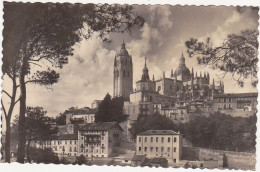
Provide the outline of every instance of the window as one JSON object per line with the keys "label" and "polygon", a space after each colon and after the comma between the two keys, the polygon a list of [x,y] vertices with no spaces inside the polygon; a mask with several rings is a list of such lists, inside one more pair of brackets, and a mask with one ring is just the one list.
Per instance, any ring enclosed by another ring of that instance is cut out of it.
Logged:
{"label": "window", "polygon": [[88,152],[88,149],[86,149],[86,152]]}
{"label": "window", "polygon": [[231,98],[229,98],[229,102],[231,102]]}
{"label": "window", "polygon": [[139,151],[141,151],[141,147],[139,147]]}
{"label": "window", "polygon": [[147,142],[147,138],[146,136],[144,142]]}
{"label": "window", "polygon": [[176,147],[174,147],[174,152],[176,152]]}
{"label": "window", "polygon": [[81,137],[81,140],[84,140],[84,137]]}
{"label": "window", "polygon": [[129,78],[129,72],[128,70],[127,75]]}
{"label": "window", "polygon": [[[150,102],[152,102],[152,96],[150,96]],[[150,89],[151,91],[151,88]]]}
{"label": "window", "polygon": [[177,140],[175,136],[174,138],[174,142],[178,141]]}
{"label": "window", "polygon": [[104,137],[102,135],[102,140],[104,140]]}
{"label": "window", "polygon": [[156,152],[158,152],[158,147],[156,147]]}
{"label": "window", "polygon": [[72,141],[70,139],[70,144],[72,144]]}
{"label": "window", "polygon": [[170,147],[168,147],[167,150],[167,152],[170,152]]}
{"label": "window", "polygon": [[174,163],[176,163],[176,159],[174,159]]}
{"label": "window", "polygon": [[145,146],[144,151],[147,152],[147,147],[146,148]]}
{"label": "window", "polygon": [[76,141],[74,141],[74,144],[76,144]]}
{"label": "window", "polygon": [[156,137],[156,142],[158,142],[158,137]]}
{"label": "window", "polygon": [[151,144],[153,141],[153,137],[151,137],[150,140]]}
{"label": "window", "polygon": [[161,140],[162,144],[164,141],[164,137],[162,137]]}
{"label": "window", "polygon": [[226,103],[226,98],[224,98],[224,103]]}
{"label": "window", "polygon": [[76,146],[75,148],[74,146],[74,152],[78,151],[77,150]]}
{"label": "window", "polygon": [[123,77],[125,77],[125,71],[123,71]]}
{"label": "window", "polygon": [[54,145],[56,145],[56,141],[54,141]]}
{"label": "window", "polygon": [[141,137],[139,137],[139,142],[141,142]]}
{"label": "window", "polygon": [[164,152],[164,147],[161,147],[161,152]]}
{"label": "window", "polygon": [[150,152],[154,151],[153,150],[153,147],[150,147]]}
{"label": "window", "polygon": [[72,152],[72,147],[70,147],[69,151]]}
{"label": "window", "polygon": [[168,142],[170,142],[170,137],[168,137]]}

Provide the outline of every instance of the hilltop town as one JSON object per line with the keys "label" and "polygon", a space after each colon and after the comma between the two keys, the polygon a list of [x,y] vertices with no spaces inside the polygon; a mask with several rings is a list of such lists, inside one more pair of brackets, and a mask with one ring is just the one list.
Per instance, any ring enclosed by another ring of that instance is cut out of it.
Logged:
{"label": "hilltop town", "polygon": [[[214,118],[219,115],[223,118],[223,114],[230,118],[253,118],[256,113],[257,97],[258,93],[241,93],[227,94],[224,90],[224,82],[215,83],[214,78],[210,76],[208,72],[198,73],[193,70],[186,67],[184,54],[179,57],[179,65],[175,72],[172,68],[170,76],[166,76],[164,70],[160,78],[150,77],[149,70],[145,58],[142,75],[136,83],[135,90],[133,86],[133,68],[132,57],[127,51],[125,43],[123,43],[120,50],[116,55],[114,61],[113,98],[121,98],[123,106],[119,107],[126,118],[122,120],[106,120],[99,116],[102,103],[105,107],[105,100],[94,100],[91,108],[89,107],[71,109],[64,113],[64,123],[60,124],[55,121],[49,124],[52,128],[56,128],[57,132],[48,140],[36,140],[32,141],[31,146],[39,149],[45,149],[49,148],[64,162],[73,163],[79,157],[84,157],[89,164],[95,164],[144,166],[181,167],[220,168],[235,168],[254,169],[255,153],[238,152],[220,149],[220,150],[207,149],[198,147],[192,145],[192,141],[184,137],[184,129],[171,127],[172,124],[178,126],[188,124],[194,118],[208,119],[213,115]],[[150,117],[160,120],[167,120],[171,122],[168,128],[158,129],[151,126],[147,130],[139,132],[137,131],[133,132],[133,126],[143,122],[145,119],[148,124]],[[251,163],[243,160],[250,158]],[[11,156],[15,157],[15,150]]]}

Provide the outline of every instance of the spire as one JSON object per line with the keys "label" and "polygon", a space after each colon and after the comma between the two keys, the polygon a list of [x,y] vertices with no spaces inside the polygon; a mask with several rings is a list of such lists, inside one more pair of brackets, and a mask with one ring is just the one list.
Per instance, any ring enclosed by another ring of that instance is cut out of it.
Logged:
{"label": "spire", "polygon": [[171,69],[171,77],[173,77],[173,69]]}
{"label": "spire", "polygon": [[145,58],[145,68],[146,66],[146,56]]}
{"label": "spire", "polygon": [[165,71],[163,71],[163,78],[165,78]]}
{"label": "spire", "polygon": [[153,73],[153,81],[155,81],[155,78]]}
{"label": "spire", "polygon": [[143,70],[142,78],[140,79],[145,80],[149,80],[149,73],[148,69],[146,65],[146,59],[145,57],[145,62]]}

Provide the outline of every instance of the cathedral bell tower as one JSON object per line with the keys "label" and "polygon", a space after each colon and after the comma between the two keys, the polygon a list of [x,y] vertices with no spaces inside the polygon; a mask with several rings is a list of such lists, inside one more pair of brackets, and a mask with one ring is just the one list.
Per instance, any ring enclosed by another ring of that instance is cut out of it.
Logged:
{"label": "cathedral bell tower", "polygon": [[119,53],[117,54],[116,55],[114,61],[114,66],[113,93],[113,97],[119,97],[121,96],[126,98],[129,99],[130,95],[130,94],[133,90],[133,71],[132,58],[129,54],[125,47],[125,43],[123,42],[122,46],[121,44],[121,49]]}

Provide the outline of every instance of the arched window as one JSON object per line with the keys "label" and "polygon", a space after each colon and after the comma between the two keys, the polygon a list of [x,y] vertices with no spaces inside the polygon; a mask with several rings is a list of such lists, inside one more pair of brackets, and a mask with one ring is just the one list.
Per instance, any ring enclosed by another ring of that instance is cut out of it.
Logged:
{"label": "arched window", "polygon": [[129,78],[129,72],[128,70],[127,75]]}
{"label": "arched window", "polygon": [[125,77],[125,71],[123,71],[123,77]]}
{"label": "arched window", "polygon": [[152,96],[150,96],[150,102],[152,102],[153,98],[152,100]]}

